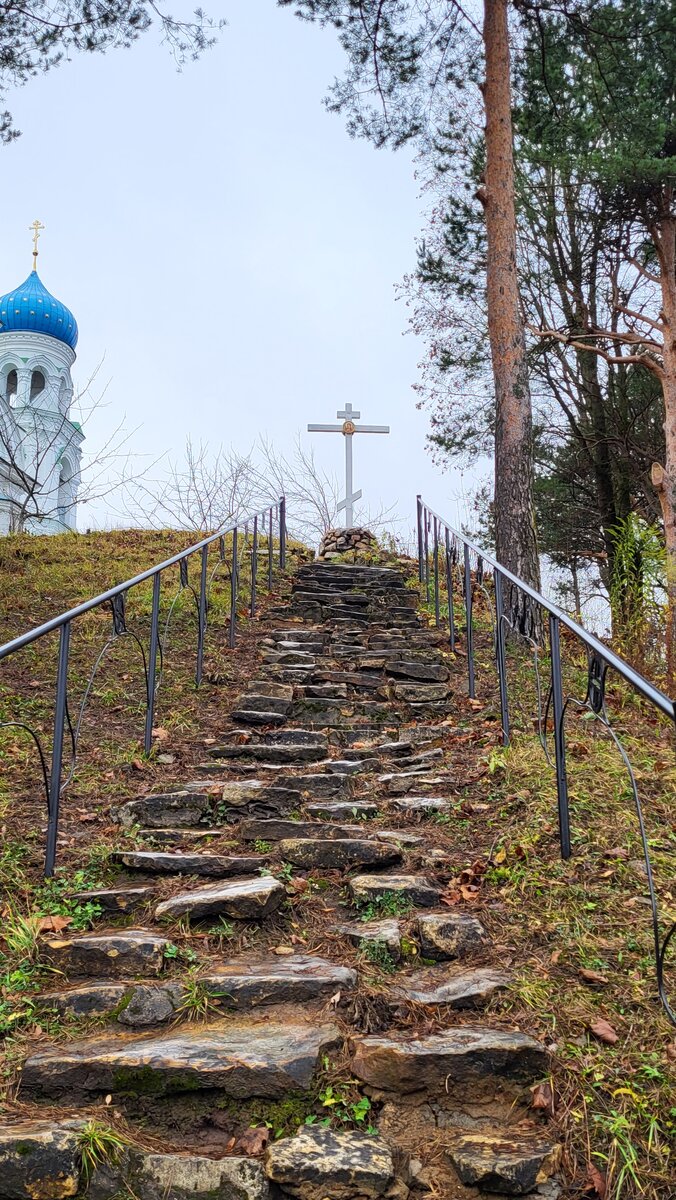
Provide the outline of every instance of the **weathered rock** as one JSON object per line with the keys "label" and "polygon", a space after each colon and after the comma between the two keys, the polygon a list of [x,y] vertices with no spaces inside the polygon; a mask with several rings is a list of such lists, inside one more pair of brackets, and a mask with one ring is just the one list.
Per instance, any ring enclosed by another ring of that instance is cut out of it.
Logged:
{"label": "weathered rock", "polygon": [[273,745],[265,744],[245,744],[235,743],[212,748],[208,751],[211,757],[219,759],[249,759],[263,763],[290,763],[317,762],[325,757],[326,747],[321,745],[302,745],[294,743]]}
{"label": "weathered rock", "polygon": [[119,1009],[116,1015],[119,1023],[132,1028],[144,1027],[162,1023],[171,1019],[175,1016],[185,995],[185,989],[178,983],[168,983],[161,985],[135,984],[130,990],[124,1004]]}
{"label": "weathered rock", "polygon": [[66,939],[50,938],[46,941],[43,957],[60,970],[72,976],[106,976],[116,979],[139,975],[157,975],[162,971],[164,963],[164,953],[168,943],[167,939],[145,930],[126,930],[117,932],[81,935]]}
{"label": "weathered rock", "polygon": [[350,777],[346,774],[336,772],[294,775],[280,775],[276,781],[278,787],[293,789],[310,794],[317,798],[336,797],[349,794],[352,787]]}
{"label": "weathered rock", "polygon": [[509,1195],[525,1195],[543,1183],[558,1169],[561,1159],[561,1147],[541,1138],[527,1140],[510,1134],[509,1129],[497,1134],[483,1130],[479,1132],[466,1132],[461,1135],[447,1153],[462,1182],[485,1191]]}
{"label": "weathered rock", "polygon": [[167,916],[175,918],[187,914],[192,920],[217,915],[240,920],[261,920],[279,907],[285,899],[284,886],[272,877],[262,877],[255,879],[244,879],[224,884],[216,884],[175,895],[158,905],[155,911],[156,918]]}
{"label": "weathered rock", "polygon": [[396,741],[398,742],[370,743],[360,748],[345,748],[344,757],[349,760],[367,755],[387,758],[392,757],[398,760],[411,752],[413,748],[411,741]]}
{"label": "weathered rock", "polygon": [[417,932],[422,956],[440,961],[466,957],[481,948],[485,934],[482,926],[476,918],[465,913],[432,913],[420,915],[417,919]]}
{"label": "weathered rock", "polygon": [[351,776],[363,773],[372,772],[379,769],[380,765],[379,760],[373,757],[369,758],[363,757],[356,760],[328,760],[325,765],[328,772],[341,774]]}
{"label": "weathered rock", "polygon": [[80,903],[93,902],[101,907],[105,912],[122,913],[131,912],[149,902],[155,894],[155,890],[152,885],[139,884],[132,886],[126,885],[118,887],[101,888],[73,893],[70,898]]}
{"label": "weathered rock", "polygon": [[[264,726],[283,725],[287,720],[287,705],[283,713],[272,711],[267,707],[258,708],[253,706],[245,708],[239,708],[232,713],[233,720],[246,725]],[[246,697],[245,700],[255,700],[255,697]]]}
{"label": "weathered rock", "polygon": [[22,1086],[25,1095],[52,1097],[104,1093],[140,1095],[160,1095],[217,1088],[234,1098],[262,1097],[275,1098],[310,1085],[319,1056],[341,1042],[338,1030],[330,1025],[273,1024],[242,1019],[228,1024],[189,1026],[161,1035],[128,1035],[94,1038],[48,1048],[29,1057],[24,1065]]}
{"label": "weathered rock", "polygon": [[[241,695],[237,702],[237,708],[246,711],[258,711],[262,713],[274,714],[285,716],[291,707],[292,700],[265,694],[265,690],[262,686],[258,692],[247,692]],[[238,712],[232,712],[232,719],[236,721],[240,719]]]}
{"label": "weathered rock", "polygon": [[240,838],[245,841],[254,841],[259,840],[275,842],[284,839],[297,837],[308,838],[320,837],[329,838],[348,838],[361,836],[363,832],[361,824],[345,825],[326,822],[271,818],[246,820],[242,822],[239,828]]}
{"label": "weathered rock", "polygon": [[111,1012],[129,993],[129,984],[100,981],[52,992],[42,993],[36,998],[36,1002],[41,1008],[52,1009],[62,1015],[86,1016]]}
{"label": "weathered rock", "polygon": [[197,825],[206,818],[210,798],[206,794],[189,791],[177,791],[177,792],[144,796],[128,801],[112,812],[112,816],[126,828],[136,824],[153,828],[183,828]]}
{"label": "weathered rock", "polygon": [[392,1000],[400,999],[428,1005],[448,1005],[454,1008],[473,1008],[482,1006],[498,991],[506,988],[511,980],[509,975],[494,967],[480,967],[469,970],[436,966],[417,971],[414,975],[403,979],[399,978],[392,992]]}
{"label": "weathered rock", "polygon": [[152,851],[122,851],[112,854],[112,860],[128,868],[149,873],[168,874],[182,874],[223,878],[251,874],[265,865],[266,860],[264,856],[229,856],[210,853],[193,853],[177,852],[171,853]]}
{"label": "weathered rock", "polygon": [[451,696],[451,688],[445,683],[400,683],[394,685],[393,692],[395,699],[410,702],[426,702],[446,700]]}
{"label": "weathered rock", "polygon": [[365,905],[389,893],[394,893],[407,900],[414,906],[433,907],[439,903],[441,893],[439,889],[434,887],[422,876],[402,875],[360,875],[352,878],[348,885],[353,898],[358,904]]}
{"label": "weathered rock", "polygon": [[335,820],[348,819],[358,819],[378,816],[378,807],[375,803],[353,800],[355,801],[344,801],[307,804],[306,810],[310,816],[327,817]]}
{"label": "weathered rock", "polygon": [[158,1154],[131,1148],[122,1157],[117,1165],[101,1165],[94,1171],[87,1192],[87,1200],[117,1200],[121,1196],[138,1197],[144,1200],[269,1200],[270,1188],[261,1163],[249,1158],[233,1157],[215,1159],[194,1155]]}
{"label": "weathered rock", "polygon": [[322,958],[302,954],[280,957],[274,955],[250,953],[224,963],[200,978],[201,984],[215,994],[222,995],[227,1003],[241,1007],[281,1003],[301,1003],[351,990],[356,985],[356,972],[349,968],[334,964]]}
{"label": "weathered rock", "polygon": [[290,703],[293,699],[294,695],[294,691],[293,686],[286,684],[266,679],[264,680],[259,679],[246,685],[245,690],[245,695],[253,695],[271,697]]}
{"label": "weathered rock", "polygon": [[347,700],[347,685],[344,683],[325,683],[321,684],[308,684],[305,688],[305,696],[309,698],[324,698],[342,700]]}
{"label": "weathered rock", "polygon": [[316,867],[328,869],[337,869],[356,865],[387,866],[401,862],[402,854],[397,846],[367,839],[295,838],[281,840],[278,847],[280,855],[286,860],[305,869]]}
{"label": "weathered rock", "polygon": [[74,1120],[60,1121],[56,1120],[34,1121],[26,1120],[10,1125],[0,1125],[0,1194],[3,1200],[63,1200],[76,1195],[79,1190],[81,1171],[80,1136],[86,1122]]}
{"label": "weathered rock", "polygon": [[451,806],[449,801],[443,798],[417,797],[395,798],[390,801],[390,807],[401,812],[422,816],[438,812],[448,811]]}
{"label": "weathered rock", "polygon": [[449,678],[449,670],[443,664],[430,662],[394,660],[388,660],[385,665],[386,674],[400,678],[438,683],[445,683]]}
{"label": "weathered rock", "polygon": [[524,1033],[472,1026],[460,1026],[425,1038],[365,1037],[357,1046],[352,1063],[352,1072],[362,1081],[383,1090],[404,1094],[419,1091],[445,1091],[449,1093],[480,1080],[490,1081],[496,1086],[504,1079],[520,1083],[532,1082],[547,1071],[548,1054],[541,1044]]}
{"label": "weathered rock", "polygon": [[381,1139],[364,1134],[305,1127],[296,1136],[275,1142],[265,1151],[264,1168],[269,1179],[282,1186],[285,1193],[303,1200],[363,1200],[384,1195],[394,1180],[394,1167],[391,1152]]}
{"label": "weathered rock", "polygon": [[362,949],[366,943],[378,943],[383,945],[394,961],[399,961],[401,954],[401,932],[399,922],[395,919],[384,919],[375,921],[348,923],[334,926],[334,930],[346,937],[355,945]]}

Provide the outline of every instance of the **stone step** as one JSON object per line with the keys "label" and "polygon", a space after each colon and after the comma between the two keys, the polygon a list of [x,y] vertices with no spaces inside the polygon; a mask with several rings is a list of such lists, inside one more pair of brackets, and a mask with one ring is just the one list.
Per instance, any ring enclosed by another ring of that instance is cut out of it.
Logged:
{"label": "stone step", "polygon": [[354,970],[330,962],[317,956],[302,954],[283,956],[250,953],[227,961],[200,977],[200,984],[215,995],[222,995],[225,1004],[242,1007],[289,1003],[304,1003],[352,990],[357,984],[357,975]]}
{"label": "stone step", "polygon": [[[284,717],[289,711],[293,701],[293,695],[280,698],[268,693],[264,681],[259,681],[257,690],[246,692],[239,696],[237,703],[238,709],[251,710],[257,710],[263,713],[275,713]],[[232,719],[237,720],[236,713],[232,713]],[[286,690],[294,691],[287,686]]]}
{"label": "stone step", "polygon": [[406,1094],[415,1092],[453,1096],[469,1088],[473,1092],[480,1081],[496,1091],[504,1081],[530,1085],[546,1074],[550,1059],[544,1046],[524,1033],[488,1027],[464,1025],[419,1038],[413,1036],[364,1037],[357,1045],[351,1066],[353,1074],[364,1083],[387,1092]]}
{"label": "stone step", "polygon": [[195,829],[169,828],[165,829],[161,828],[140,829],[138,833],[139,838],[154,845],[200,844],[205,843],[210,844],[214,839],[221,838],[224,833],[224,826],[218,827],[206,827]]}
{"label": "stone step", "polygon": [[68,976],[107,976],[112,979],[131,977],[137,975],[159,975],[163,970],[165,952],[170,943],[168,939],[149,931],[140,929],[130,929],[106,933],[86,934],[64,938],[51,937],[46,939],[40,956]]}
{"label": "stone step", "polygon": [[140,797],[125,802],[112,812],[111,816],[126,828],[137,824],[146,827],[171,828],[185,828],[198,825],[206,819],[210,803],[208,794],[204,791],[200,792],[181,790],[168,793],[158,793]]}
{"label": "stone step", "polygon": [[408,1190],[395,1192],[391,1190],[395,1177],[395,1170],[391,1151],[385,1142],[379,1138],[362,1132],[348,1132],[309,1126],[301,1128],[296,1135],[274,1142],[266,1149],[263,1162],[266,1175],[273,1183],[281,1186],[283,1195],[324,1198],[337,1197],[346,1198],[359,1197],[404,1196]]}
{"label": "stone step", "polygon": [[164,1034],[105,1036],[53,1046],[30,1056],[23,1065],[22,1094],[32,1098],[68,1098],[105,1094],[155,1096],[214,1089],[238,1100],[254,1097],[281,1098],[295,1090],[309,1087],[321,1055],[342,1041],[334,1025],[303,1024],[290,1020],[280,1024],[242,1019],[225,1024],[186,1026]]}
{"label": "stone step", "polygon": [[486,935],[482,925],[476,918],[464,913],[445,912],[420,914],[416,920],[416,932],[422,956],[426,958],[441,961],[466,958],[480,950],[484,944]]}
{"label": "stone step", "polygon": [[349,880],[348,887],[354,901],[361,906],[369,904],[385,895],[393,893],[414,906],[425,907],[434,907],[440,903],[441,891],[429,883],[424,877],[416,875],[378,875],[362,874]]}
{"label": "stone step", "polygon": [[396,983],[390,993],[391,1003],[396,1004],[397,999],[427,1005],[447,1005],[453,1008],[475,1008],[483,1006],[498,992],[510,986],[511,976],[495,967],[479,967],[472,969],[435,966],[430,968],[424,968],[407,977],[398,976]]}
{"label": "stone step", "polygon": [[70,899],[82,903],[96,903],[105,913],[126,913],[134,911],[151,901],[155,894],[155,888],[148,884],[140,884],[132,885],[126,884],[122,886],[113,886],[72,893]]}
{"label": "stone step", "polygon": [[234,710],[231,715],[232,720],[240,724],[259,726],[265,726],[284,725],[287,721],[287,712],[291,706],[286,706],[283,713],[272,711],[266,706],[264,698],[246,697],[246,700],[260,700],[261,708],[256,707],[254,703]]}
{"label": "stone step", "polygon": [[82,1132],[86,1123],[83,1119],[54,1119],[47,1120],[21,1120],[0,1126],[0,1171],[3,1200],[55,1200],[80,1194],[80,1183],[83,1178],[81,1144]]}
{"label": "stone step", "polygon": [[282,839],[278,845],[278,851],[282,858],[304,869],[320,868],[332,870],[357,866],[392,866],[402,861],[402,851],[395,845],[368,839],[296,838]]}
{"label": "stone step", "polygon": [[137,1198],[141,1200],[270,1200],[270,1189],[261,1163],[250,1157],[236,1156],[215,1159],[198,1154],[158,1153],[130,1146],[124,1148],[110,1161],[101,1162],[92,1172],[87,1195],[94,1200],[110,1200],[114,1197]]}
{"label": "stone step", "polygon": [[540,1133],[526,1137],[517,1131],[504,1130],[487,1130],[459,1132],[447,1154],[462,1183],[485,1192],[522,1196],[535,1190],[559,1169],[563,1148]]}
{"label": "stone step", "polygon": [[34,999],[40,1009],[53,1010],[62,1015],[81,1017],[110,1013],[122,1002],[129,991],[130,985],[123,982],[112,982],[108,980],[98,980],[62,989],[42,993]]}
{"label": "stone step", "polygon": [[270,697],[282,702],[290,703],[293,699],[294,693],[293,687],[287,684],[276,682],[267,679],[259,678],[256,680],[252,681],[245,686],[243,695],[248,696]]}
{"label": "stone step", "polygon": [[184,915],[196,920],[213,916],[223,916],[230,919],[256,921],[261,920],[280,907],[285,898],[285,889],[279,881],[271,877],[261,877],[254,879],[242,879],[229,883],[207,885],[202,888],[176,894],[156,906],[155,915],[158,919],[163,917],[178,918]]}
{"label": "stone step", "polygon": [[352,747],[345,749],[344,758],[348,760],[360,757],[366,754],[380,758],[395,758],[399,760],[404,756],[412,754],[413,748],[413,743],[409,741],[370,743],[360,749]]}
{"label": "stone step", "polygon": [[258,855],[242,856],[224,855],[205,852],[201,853],[144,851],[118,851],[111,855],[112,861],[120,864],[129,869],[154,874],[181,874],[222,878],[252,874],[265,865],[267,861],[266,857]]}
{"label": "stone step", "polygon": [[339,797],[350,793],[353,785],[349,774],[334,770],[314,774],[292,775],[281,775],[276,779],[277,786],[294,789],[317,798]]}
{"label": "stone step", "polygon": [[448,773],[442,774],[432,765],[415,768],[405,772],[393,773],[379,776],[377,781],[390,796],[404,796],[418,788],[438,788],[449,784],[450,777]]}
{"label": "stone step", "polygon": [[441,685],[446,683],[451,675],[446,666],[438,662],[431,662],[409,661],[402,659],[387,659],[384,668],[386,675],[396,678],[400,678]]}
{"label": "stone step", "polygon": [[[343,839],[363,836],[364,830],[361,824],[340,824],[324,821],[307,821],[292,819],[271,819],[248,819],[242,822],[239,829],[239,835],[242,840],[248,842],[260,840],[273,842],[295,837],[308,838],[318,837]],[[382,836],[381,830],[377,833]]]}
{"label": "stone step", "polygon": [[382,675],[374,673],[370,674],[366,672],[352,672],[327,669],[322,668],[312,673],[313,684],[305,686],[349,687],[356,691],[371,691],[379,689],[383,684]]}
{"label": "stone step", "polygon": [[407,797],[405,798],[393,798],[388,801],[388,807],[397,811],[414,815],[427,815],[440,812],[446,812],[451,809],[450,801],[442,798],[426,797]]}
{"label": "stone step", "polygon": [[186,990],[179,981],[155,982],[131,981],[126,984],[112,984],[104,979],[80,986],[44,994],[37,1001],[44,1007],[72,1017],[95,1015],[113,1017],[126,1028],[141,1028],[158,1025],[179,1017],[186,997]]}
{"label": "stone step", "polygon": [[327,760],[324,765],[327,772],[354,776],[359,774],[373,772],[379,769],[381,764],[377,758],[361,757],[354,759],[339,759]]}
{"label": "stone step", "polygon": [[315,802],[306,804],[305,809],[309,816],[332,819],[336,821],[364,819],[378,816],[378,806],[371,802],[356,800]]}
{"label": "stone step", "polygon": [[398,962],[401,957],[401,929],[400,924],[395,918],[387,918],[382,920],[339,924],[332,927],[334,931],[345,937],[361,950],[374,944],[382,945],[394,962]]}
{"label": "stone step", "polygon": [[261,763],[284,764],[315,762],[322,760],[326,753],[326,746],[316,745],[281,744],[274,746],[262,744],[253,744],[243,745],[236,743],[210,748],[208,752],[211,757],[217,759],[250,759]]}

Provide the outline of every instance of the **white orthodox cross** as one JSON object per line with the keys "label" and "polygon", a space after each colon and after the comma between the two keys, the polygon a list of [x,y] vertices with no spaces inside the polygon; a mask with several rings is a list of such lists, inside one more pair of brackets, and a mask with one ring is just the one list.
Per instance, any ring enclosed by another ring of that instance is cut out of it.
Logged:
{"label": "white orthodox cross", "polygon": [[389,426],[380,426],[368,425],[356,426],[354,422],[361,417],[360,411],[353,411],[351,403],[346,403],[344,411],[337,411],[337,416],[343,423],[339,425],[329,424],[309,424],[307,428],[309,432],[338,432],[343,434],[345,438],[345,499],[338,504],[338,511],[345,510],[345,525],[348,529],[353,527],[353,504],[363,496],[361,490],[353,493],[353,473],[352,438],[355,433],[376,433],[387,434],[391,431]]}

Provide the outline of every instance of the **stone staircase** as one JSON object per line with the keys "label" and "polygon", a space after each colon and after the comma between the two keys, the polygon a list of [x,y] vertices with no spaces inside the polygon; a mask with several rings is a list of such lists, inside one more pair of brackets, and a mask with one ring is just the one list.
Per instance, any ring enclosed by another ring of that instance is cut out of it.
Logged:
{"label": "stone staircase", "polygon": [[[560,1148],[529,1104],[529,1090],[549,1073],[546,1047],[496,1014],[480,1015],[511,984],[476,917],[442,903],[450,873],[446,854],[436,846],[434,817],[449,811],[453,703],[442,637],[423,624],[401,572],[387,568],[316,563],[301,567],[292,580],[289,604],[273,612],[260,648],[260,672],[236,700],[221,741],[180,789],[129,799],[117,809],[120,833],[115,885],[87,893],[105,912],[95,932],[45,939],[44,957],[59,984],[41,996],[40,1005],[67,1021],[68,1035],[29,1056],[21,1071],[18,1099],[34,1108],[48,1103],[50,1115],[0,1127],[0,1197],[178,1200],[269,1200],[290,1195],[305,1200],[405,1200],[513,1195],[557,1198]],[[115,1111],[138,1136],[84,1170],[83,1130]],[[274,1128],[284,1107],[301,1115],[296,1127]],[[240,1150],[253,1129],[265,1135],[249,1154]],[[327,1126],[320,1114],[342,1113]]]}

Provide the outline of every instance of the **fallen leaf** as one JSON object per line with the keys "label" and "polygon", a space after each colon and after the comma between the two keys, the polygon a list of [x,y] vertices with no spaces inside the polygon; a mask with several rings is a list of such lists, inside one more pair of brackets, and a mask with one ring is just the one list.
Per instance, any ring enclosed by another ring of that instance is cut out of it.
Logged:
{"label": "fallen leaf", "polygon": [[156,761],[161,764],[165,765],[172,764],[176,761],[175,755],[167,753],[162,753],[157,755]]}
{"label": "fallen leaf", "polygon": [[604,1019],[600,1018],[589,1025],[591,1033],[601,1041],[609,1045],[614,1045],[618,1040],[618,1035],[612,1025]]}
{"label": "fallen leaf", "polygon": [[550,956],[550,961],[555,964],[558,963],[563,952],[562,948],[554,950]]}
{"label": "fallen leaf", "polygon": [[37,927],[38,932],[58,932],[67,927],[72,923],[73,918],[57,915],[50,915],[40,918]]}
{"label": "fallen leaf", "polygon": [[139,759],[135,759],[131,761],[131,765],[135,770],[139,771],[143,771],[144,767],[143,761]]}
{"label": "fallen leaf", "polygon": [[629,852],[621,847],[614,847],[605,852],[604,858],[625,860],[629,860]]}
{"label": "fallen leaf", "polygon": [[607,1188],[606,1176],[592,1163],[587,1163],[587,1176],[586,1185],[587,1191],[592,1190],[594,1195],[600,1200],[605,1200]]}
{"label": "fallen leaf", "polygon": [[581,968],[579,971],[579,975],[582,980],[591,985],[606,986],[608,982],[607,978],[603,975],[593,970],[585,968]]}
{"label": "fallen leaf", "polygon": [[494,863],[499,864],[505,862],[507,857],[507,853],[503,846],[493,857]]}
{"label": "fallen leaf", "polygon": [[545,1111],[552,1118],[555,1113],[555,1101],[553,1089],[550,1083],[545,1081],[531,1088],[531,1108],[538,1109]]}
{"label": "fallen leaf", "polygon": [[276,954],[281,956],[294,954],[294,948],[291,946],[284,945],[280,945],[275,947],[273,951]]}
{"label": "fallen leaf", "polygon": [[252,1127],[246,1130],[239,1138],[237,1143],[238,1149],[249,1155],[258,1155],[264,1150],[270,1138],[270,1129],[264,1127]]}
{"label": "fallen leaf", "polygon": [[152,736],[158,741],[162,742],[167,740],[169,736],[169,731],[164,728],[160,727],[152,728]]}

